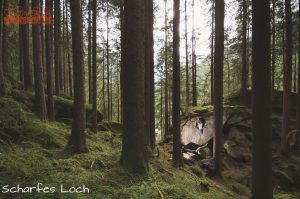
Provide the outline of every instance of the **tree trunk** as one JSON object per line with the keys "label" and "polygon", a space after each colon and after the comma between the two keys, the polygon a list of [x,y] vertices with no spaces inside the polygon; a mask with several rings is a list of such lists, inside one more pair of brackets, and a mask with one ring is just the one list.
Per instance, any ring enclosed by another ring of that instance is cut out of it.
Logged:
{"label": "tree trunk", "polygon": [[[35,110],[37,115],[41,120],[45,120],[47,119],[47,115],[45,99],[44,88],[43,83],[44,83],[43,79],[42,66],[42,62],[41,55],[42,57],[41,45],[40,24],[33,24],[32,27],[32,33],[33,49],[33,53],[34,73],[35,93]],[[39,0],[32,0],[32,8],[40,10],[39,4]]]}
{"label": "tree trunk", "polygon": [[5,95],[6,93],[4,81],[3,70],[2,53],[2,34],[3,22],[2,24],[3,18],[3,12],[2,8],[3,4],[3,0],[0,0],[0,97],[6,96]]}
{"label": "tree trunk", "polygon": [[61,82],[61,78],[60,76],[62,75],[60,69],[60,61],[61,57],[60,53],[61,45],[60,39],[61,35],[60,22],[61,15],[60,17],[60,1],[54,1],[54,36],[55,50],[55,54],[54,58],[55,62],[55,95],[59,96],[60,94]]}
{"label": "tree trunk", "polygon": [[146,129],[147,145],[150,146],[150,32],[149,19],[150,15],[149,6],[150,0],[145,0],[145,109]]}
{"label": "tree trunk", "polygon": [[[27,90],[32,90],[33,88],[32,68],[30,61],[29,48],[29,25],[27,24],[23,24],[25,25],[21,25],[22,39],[23,60],[24,68],[24,89]],[[27,12],[28,10],[28,2],[27,0],[22,1],[24,0],[20,1],[22,3],[21,5],[24,11]]]}
{"label": "tree trunk", "polygon": [[276,46],[276,30],[275,11],[276,7],[275,0],[272,0],[272,52],[271,69],[271,79],[272,83],[271,85],[272,93],[274,93],[275,89],[275,69],[276,57],[275,52]]}
{"label": "tree trunk", "polygon": [[197,106],[197,84],[196,86],[197,82],[196,79],[197,75],[196,64],[195,45],[195,38],[194,21],[194,0],[192,0],[192,68],[193,72],[192,82],[193,95],[192,100],[192,104],[193,106]]}
{"label": "tree trunk", "polygon": [[266,0],[252,0],[253,14],[253,67],[252,72],[253,76],[252,79],[253,83],[252,96],[252,109],[253,115],[252,119],[253,131],[253,147],[252,152],[253,152],[252,175],[252,198],[257,198],[272,199],[272,131],[271,115],[272,113],[271,98],[271,79],[270,56],[270,1]]}
{"label": "tree trunk", "polygon": [[92,88],[92,100],[93,117],[92,122],[92,130],[95,132],[97,132],[97,65],[96,61],[97,59],[96,55],[97,39],[97,22],[96,24],[97,16],[97,5],[96,0],[93,0],[93,6],[92,4],[93,12],[93,28],[92,26],[93,32],[93,47],[92,51],[93,55],[92,65],[92,83],[93,81]]}
{"label": "tree trunk", "polygon": [[106,13],[107,11],[106,19],[107,37],[106,43],[106,47],[107,53],[106,51],[107,71],[107,103],[107,118],[109,122],[111,119],[111,112],[110,101],[111,103],[110,94],[110,68],[109,51],[109,5],[108,1],[110,0],[106,0]]}
{"label": "tree trunk", "polygon": [[150,0],[149,3],[149,21],[148,23],[150,27],[149,28],[149,33],[150,61],[150,122],[150,146],[153,150],[155,146],[155,93],[154,72],[154,39],[153,32],[154,16],[153,0]]}
{"label": "tree trunk", "polygon": [[243,0],[242,5],[243,14],[242,29],[242,66],[241,91],[241,103],[242,105],[246,105],[247,97],[246,93],[247,91],[247,76],[248,78],[247,69],[247,4],[246,0]]}
{"label": "tree trunk", "polygon": [[212,19],[211,26],[212,30],[211,35],[211,64],[210,68],[211,76],[211,104],[213,104],[214,94],[214,89],[213,91],[214,85],[213,86],[214,80],[214,78],[213,80],[214,74],[214,35],[215,29],[214,24],[215,26],[214,22],[215,18],[215,1],[213,0],[212,3]]}
{"label": "tree trunk", "polygon": [[89,0],[88,5],[88,89],[89,87],[88,92],[89,96],[88,100],[89,104],[92,104],[92,40],[91,36],[92,32],[91,17],[91,11],[92,7],[91,5],[93,0]]}
{"label": "tree trunk", "polygon": [[297,88],[297,82],[296,84],[297,80],[297,53],[295,53],[294,58],[294,62],[293,77],[293,92],[297,93],[296,92]]}
{"label": "tree trunk", "polygon": [[285,32],[286,30],[286,62],[284,70],[284,84],[283,105],[283,114],[282,119],[283,117],[282,129],[281,142],[281,146],[280,150],[282,154],[287,155],[289,155],[289,146],[286,138],[289,132],[289,128],[290,106],[291,86],[292,78],[292,47],[293,49],[292,42],[292,31],[291,10],[291,4],[290,0],[285,0],[286,27]]}
{"label": "tree trunk", "polygon": [[66,5],[66,27],[67,43],[67,51],[68,67],[68,71],[69,79],[68,77],[69,83],[69,89],[70,95],[72,98],[73,94],[73,90],[72,75],[71,63],[70,50],[70,44],[69,31],[68,18],[68,14],[67,3]]}
{"label": "tree trunk", "polygon": [[123,127],[123,136],[121,160],[121,165],[126,168],[134,172],[141,173],[147,172],[148,168],[148,162],[146,152],[146,146],[145,111],[145,78],[144,45],[145,11],[144,0],[128,0],[124,2],[124,29],[123,27],[124,43],[122,57],[123,62],[121,71],[123,77],[122,82],[124,110]]}
{"label": "tree trunk", "polygon": [[73,66],[74,88],[74,95],[73,116],[71,137],[70,137],[67,148],[68,149],[75,153],[84,153],[88,151],[86,144],[85,130],[86,126],[85,96],[85,85],[84,87],[85,80],[84,63],[83,40],[82,18],[81,5],[80,0],[70,0],[71,17],[72,37],[72,44],[73,60],[74,68]]}
{"label": "tree trunk", "polygon": [[214,72],[214,117],[215,130],[214,139],[214,159],[215,167],[217,175],[221,175],[221,165],[222,159],[221,155],[223,147],[222,141],[223,115],[223,70],[224,48],[224,0],[220,0],[215,2],[215,41]]}
{"label": "tree trunk", "polygon": [[174,15],[173,22],[173,80],[172,101],[173,101],[172,106],[172,113],[173,135],[173,163],[175,167],[182,166],[183,163],[181,149],[181,145],[180,114],[180,104],[181,106],[180,99],[180,30],[179,25],[180,27],[180,0],[175,0],[173,1],[174,5],[173,10]]}
{"label": "tree trunk", "polygon": [[[47,81],[47,86],[48,106],[48,118],[50,121],[54,121],[55,117],[54,116],[54,110],[53,91],[53,67],[51,47],[51,27],[50,29],[51,24],[46,24],[45,27],[45,37],[46,57],[46,61]],[[51,5],[50,5],[52,0],[46,0],[45,11],[51,7]]]}
{"label": "tree trunk", "polygon": [[102,109],[104,117],[104,119],[107,119],[107,113],[105,99],[105,51],[103,48],[103,61],[102,76]]}
{"label": "tree trunk", "polygon": [[[7,58],[8,57],[7,54],[7,48],[8,50],[7,41],[7,26],[5,25],[3,25],[2,30],[2,62],[3,72],[5,73],[9,73],[8,69]],[[8,2],[7,0],[4,0],[3,4],[3,8],[4,14],[6,10],[8,5],[7,6]]]}
{"label": "tree trunk", "polygon": [[185,0],[184,4],[185,14],[185,52],[186,64],[185,68],[186,78],[185,87],[186,85],[186,89],[185,106],[185,114],[188,114],[189,100],[190,102],[189,95],[189,66],[189,62],[188,55],[189,57],[188,50],[188,42],[187,25],[187,0]]}
{"label": "tree trunk", "polygon": [[[20,24],[19,26],[19,65],[20,63],[19,72],[19,80],[22,86],[23,89],[24,87],[24,69],[23,54],[23,48],[22,50],[23,45],[22,34],[22,29]],[[21,2],[19,4],[21,7]]]}
{"label": "tree trunk", "polygon": [[[296,116],[296,126],[297,130],[300,130],[300,40],[298,40],[298,72],[297,70],[298,74],[298,78],[297,81],[298,85],[297,90],[297,99]],[[300,0],[299,0],[298,17],[299,21],[298,28],[300,29]],[[298,38],[300,38],[300,31],[298,33]]]}
{"label": "tree trunk", "polygon": [[167,11],[167,1],[165,0],[165,48],[164,46],[165,54],[164,59],[165,65],[165,97],[165,111],[164,109],[165,114],[164,121],[165,119],[164,126],[164,132],[165,140],[167,140],[167,137],[169,133],[169,105],[168,84],[168,51],[167,47],[168,43],[168,27],[167,20],[168,22]]}
{"label": "tree trunk", "polygon": [[[42,22],[40,26],[41,43],[41,57],[42,69],[43,79],[44,81],[42,82],[46,84],[46,73],[45,56],[45,44],[44,31],[44,27],[43,29],[44,24]],[[40,1],[40,9],[41,11],[44,9],[43,2],[45,1],[41,0]]]}

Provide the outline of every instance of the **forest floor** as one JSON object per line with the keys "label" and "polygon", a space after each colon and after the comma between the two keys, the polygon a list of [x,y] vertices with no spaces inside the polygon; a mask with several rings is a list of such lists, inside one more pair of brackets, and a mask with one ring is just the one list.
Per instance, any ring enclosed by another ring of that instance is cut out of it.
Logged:
{"label": "forest floor", "polygon": [[[149,163],[149,172],[148,176],[133,174],[123,169],[119,164],[121,149],[121,133],[114,128],[110,131],[99,131],[95,134],[89,131],[87,133],[87,143],[90,153],[74,155],[63,153],[71,130],[69,125],[58,122],[42,122],[36,118],[25,100],[17,101],[11,97],[0,98],[0,181],[1,189],[3,185],[26,187],[35,186],[39,183],[49,187],[56,187],[56,193],[18,193],[9,194],[0,193],[0,198],[58,198],[125,199],[145,199],[150,198],[169,199],[211,199],[248,198],[250,193],[249,187],[238,180],[240,178],[228,178],[244,169],[235,169],[223,178],[211,178],[205,177],[203,172],[198,165],[185,165],[179,169],[173,168],[170,160],[171,156],[170,151],[171,147],[170,143],[158,146],[159,155],[155,152]],[[90,189],[90,193],[60,193],[61,184],[66,189],[70,187],[76,187],[84,185]],[[295,191],[288,192],[275,188],[275,198],[299,198]],[[282,172],[288,183],[294,183],[290,176]],[[114,125],[120,125],[115,123],[110,124],[106,122],[104,126],[109,129]],[[248,174],[249,162],[248,166],[244,165]],[[296,163],[299,159],[293,157]]]}

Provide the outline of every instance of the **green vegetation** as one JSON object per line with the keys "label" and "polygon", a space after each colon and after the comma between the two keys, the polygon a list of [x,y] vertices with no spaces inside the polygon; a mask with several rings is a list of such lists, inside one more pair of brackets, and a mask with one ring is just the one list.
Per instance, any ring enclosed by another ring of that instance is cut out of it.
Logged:
{"label": "green vegetation", "polygon": [[[12,140],[1,137],[0,154],[0,184],[13,186],[20,185],[20,187],[35,186],[39,183],[43,183],[43,186],[56,187],[57,192],[53,194],[58,198],[161,198],[160,193],[166,198],[174,199],[193,198],[239,198],[234,194],[209,179],[202,177],[200,178],[192,173],[188,173],[185,168],[178,170],[173,168],[171,164],[167,159],[167,154],[161,154],[160,158],[155,158],[150,161],[150,170],[148,175],[137,175],[129,172],[123,169],[119,165],[119,160],[121,148],[121,134],[108,131],[100,131],[96,134],[87,131],[87,140],[90,152],[86,154],[73,155],[64,153],[64,147],[67,143],[68,137],[70,134],[70,126],[57,122],[43,122],[37,119],[32,113],[29,108],[25,108],[25,102],[21,104],[11,98],[0,98],[0,105],[1,131],[8,133],[7,129],[15,128],[21,140]],[[61,183],[65,187],[79,186],[84,185],[90,189],[90,194],[73,194],[59,193]],[[50,194],[34,192],[30,194],[15,194],[11,197],[18,198],[50,198]],[[102,124],[115,130],[121,124],[107,123]],[[154,165],[159,165],[169,172],[162,172]],[[30,93],[17,93],[20,95],[25,95],[30,96]]]}

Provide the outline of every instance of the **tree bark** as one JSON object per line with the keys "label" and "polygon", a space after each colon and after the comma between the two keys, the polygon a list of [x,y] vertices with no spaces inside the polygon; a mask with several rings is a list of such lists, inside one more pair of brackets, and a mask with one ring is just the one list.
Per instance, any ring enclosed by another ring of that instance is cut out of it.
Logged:
{"label": "tree bark", "polygon": [[88,84],[89,88],[88,91],[89,96],[88,99],[89,104],[92,104],[92,35],[92,27],[91,22],[92,24],[91,13],[92,7],[91,5],[93,0],[89,0],[88,5]]}
{"label": "tree bark", "polygon": [[155,146],[155,95],[154,68],[154,39],[153,32],[154,16],[153,0],[150,0],[149,3],[149,21],[148,23],[150,27],[149,28],[149,35],[150,55],[150,122],[150,146],[153,150]]}
{"label": "tree bark", "polygon": [[194,0],[192,0],[192,72],[192,88],[193,92],[192,103],[193,106],[197,106],[197,83],[196,79],[197,75],[196,64],[195,45],[195,38],[194,21]]}
{"label": "tree bark", "polygon": [[[48,118],[50,121],[54,121],[55,117],[54,114],[54,110],[53,91],[53,67],[51,47],[51,27],[50,29],[51,24],[46,24],[45,27],[45,36],[46,58],[46,62],[47,82],[47,87],[48,107]],[[51,7],[51,5],[50,5],[52,0],[46,0],[45,5],[45,11]]]}
{"label": "tree bark", "polygon": [[123,127],[123,136],[121,160],[121,165],[126,168],[134,172],[141,173],[147,172],[148,168],[148,162],[146,152],[147,143],[146,145],[145,124],[145,71],[144,44],[145,12],[144,0],[124,0],[124,26],[123,30],[124,40],[123,47],[124,51],[122,54],[123,65],[121,70],[123,78],[122,82],[124,110]]}
{"label": "tree bark", "polygon": [[[34,73],[35,93],[35,111],[38,117],[42,120],[46,120],[47,118],[47,113],[46,109],[45,96],[43,83],[44,83],[43,79],[42,62],[41,55],[42,57],[41,45],[40,24],[32,24],[32,33],[33,49],[33,53]],[[32,8],[40,10],[39,4],[39,0],[32,0]]]}
{"label": "tree bark", "polygon": [[2,53],[2,36],[3,22],[2,24],[3,18],[3,12],[2,8],[3,4],[3,0],[0,0],[0,97],[6,96],[5,95],[6,93],[4,81],[3,70]]}
{"label": "tree bark", "polygon": [[62,63],[60,62],[61,56],[61,43],[60,36],[61,38],[60,17],[61,19],[60,12],[60,1],[54,1],[54,36],[55,50],[55,54],[54,58],[55,62],[55,95],[59,96],[60,95],[61,85],[61,76],[62,74],[60,68],[61,68],[60,64]]}
{"label": "tree bark", "polygon": [[85,97],[85,90],[84,81],[85,77],[84,66],[83,38],[82,19],[81,4],[81,0],[70,0],[71,17],[72,37],[72,44],[73,60],[74,68],[73,66],[74,88],[74,97],[73,114],[72,129],[71,136],[68,143],[67,148],[68,149],[75,153],[83,153],[88,152],[86,141],[85,131],[86,125]]}
{"label": "tree bark", "polygon": [[111,118],[111,109],[110,105],[111,101],[110,96],[111,98],[110,91],[110,68],[109,49],[109,3],[108,1],[110,0],[106,0],[106,13],[107,11],[106,20],[107,35],[106,46],[106,56],[107,66],[106,64],[107,70],[107,102],[108,106],[107,107],[107,118],[110,122]]}
{"label": "tree bark", "polygon": [[69,83],[69,88],[70,96],[73,97],[73,90],[72,73],[71,63],[70,50],[70,40],[69,33],[68,16],[68,8],[66,3],[66,28],[67,44],[67,51],[68,67],[68,73],[69,79],[68,77]]}
{"label": "tree bark", "polygon": [[276,56],[275,52],[276,46],[276,30],[275,11],[276,7],[275,0],[272,0],[272,52],[271,69],[271,79],[272,83],[271,85],[272,93],[274,93],[275,89],[275,70]]}
{"label": "tree bark", "polygon": [[[7,41],[7,26],[5,25],[3,25],[2,30],[2,62],[3,72],[7,74],[8,73],[9,73],[8,69],[7,58],[7,48],[8,50]],[[4,0],[3,4],[3,8],[4,14],[6,10],[8,5],[7,6],[8,2],[7,0]]]}
{"label": "tree bark", "polygon": [[97,22],[96,24],[97,16],[97,5],[96,0],[93,0],[93,6],[92,4],[93,12],[93,24],[92,28],[93,32],[93,45],[92,54],[93,58],[92,62],[92,83],[93,81],[92,88],[92,105],[93,113],[92,126],[92,130],[95,132],[97,132],[97,65],[96,61],[97,59],[96,54],[97,40],[96,42],[97,36]]}
{"label": "tree bark", "polygon": [[164,126],[164,132],[165,142],[167,139],[167,137],[169,133],[169,103],[168,86],[168,51],[167,46],[168,48],[168,27],[167,20],[168,22],[167,11],[167,0],[165,0],[165,48],[164,46],[165,54],[164,58],[165,66],[165,95],[165,108],[165,114],[164,121],[165,119]]}
{"label": "tree bark", "polygon": [[[297,98],[296,115],[296,126],[297,130],[300,130],[300,40],[298,40],[298,72],[297,70],[298,75],[297,84],[298,82],[297,93]],[[298,17],[299,21],[298,28],[300,29],[300,0],[299,0]],[[298,33],[298,38],[300,38],[300,31]]]}
{"label": "tree bark", "polygon": [[188,102],[190,101],[189,96],[189,83],[190,85],[189,78],[189,60],[188,55],[189,57],[188,50],[188,41],[187,24],[187,0],[185,0],[184,4],[185,14],[185,49],[186,67],[185,65],[186,80],[185,84],[186,88],[185,107],[185,114],[188,114],[188,108],[190,103]]}
{"label": "tree bark", "polygon": [[213,80],[214,74],[214,35],[215,29],[214,25],[215,26],[214,22],[215,18],[215,1],[213,0],[212,3],[212,22],[211,26],[212,30],[211,35],[211,64],[210,68],[211,76],[211,104],[213,104],[214,94],[214,89],[213,91],[214,85],[213,86],[214,80],[214,78]]}
{"label": "tree bark", "polygon": [[252,79],[253,83],[252,106],[253,117],[252,121],[253,129],[253,144],[252,181],[252,198],[257,198],[272,199],[272,137],[272,129],[271,116],[272,112],[271,105],[271,78],[270,55],[270,1],[266,0],[252,0],[253,14],[253,20],[252,24],[253,28],[253,60]]}
{"label": "tree bark", "polygon": [[147,145],[150,146],[150,31],[149,20],[150,16],[149,6],[150,0],[145,0],[145,109],[146,129]]}
{"label": "tree bark", "polygon": [[182,166],[183,163],[181,149],[181,145],[180,114],[180,104],[181,106],[180,99],[180,27],[180,0],[174,0],[173,3],[173,38],[173,80],[172,101],[173,101],[172,106],[172,113],[173,135],[173,165],[176,167]]}
{"label": "tree bark", "polygon": [[245,0],[243,0],[242,3],[243,16],[242,23],[242,69],[241,88],[241,103],[242,105],[246,105],[247,97],[246,93],[247,91],[247,83],[248,79],[247,68],[247,1]]}
{"label": "tree bark", "polygon": [[220,0],[215,3],[215,41],[214,72],[214,117],[215,130],[214,139],[214,153],[213,151],[215,167],[217,175],[221,175],[221,165],[222,159],[221,155],[223,147],[222,141],[223,115],[223,70],[224,48],[224,0]]}
{"label": "tree bark", "polygon": [[285,0],[285,12],[286,16],[285,20],[286,24],[286,44],[285,42],[286,48],[286,62],[284,70],[284,84],[283,105],[283,117],[282,115],[283,121],[282,126],[281,145],[280,150],[282,154],[287,155],[289,155],[289,147],[286,137],[287,139],[287,135],[289,132],[289,127],[290,107],[291,93],[292,71],[292,47],[293,49],[292,42],[292,31],[291,10],[291,4],[290,0]]}
{"label": "tree bark", "polygon": [[[29,25],[27,24],[23,24],[22,26],[21,24],[22,40],[23,59],[24,69],[24,89],[27,90],[32,90],[33,88],[32,68],[30,61],[29,48]],[[27,12],[28,10],[28,2],[27,0],[22,1],[24,0],[20,1],[22,3],[21,5],[24,11]]]}
{"label": "tree bark", "polygon": [[[23,45],[22,34],[22,28],[20,24],[19,26],[19,65],[20,63],[19,72],[19,80],[21,83],[23,89],[24,87],[24,69],[23,54],[23,48],[22,50]],[[21,6],[21,0],[19,3],[19,6]],[[1,13],[1,9],[0,11]]]}

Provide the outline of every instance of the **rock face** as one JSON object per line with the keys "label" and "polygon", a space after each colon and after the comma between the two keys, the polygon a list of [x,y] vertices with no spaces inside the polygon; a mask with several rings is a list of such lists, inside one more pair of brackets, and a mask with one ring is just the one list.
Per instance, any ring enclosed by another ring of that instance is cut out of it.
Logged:
{"label": "rock face", "polygon": [[[193,143],[199,145],[205,144],[213,138],[214,132],[214,118],[212,112],[206,112],[202,114],[199,114],[193,118],[185,122],[182,126],[181,137],[183,146],[188,144]],[[239,131],[251,131],[251,126],[250,113],[243,107],[228,107],[224,108],[223,119],[223,132],[225,136],[228,136],[229,130],[233,127],[237,126],[237,128],[242,129]],[[198,117],[202,117],[206,120],[204,128],[202,134],[196,127],[196,121]]]}

